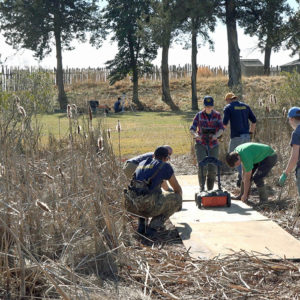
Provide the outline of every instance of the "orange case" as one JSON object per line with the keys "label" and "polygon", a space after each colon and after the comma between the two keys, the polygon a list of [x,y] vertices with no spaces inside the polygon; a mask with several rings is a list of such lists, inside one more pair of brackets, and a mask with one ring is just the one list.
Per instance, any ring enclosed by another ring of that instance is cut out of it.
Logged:
{"label": "orange case", "polygon": [[201,198],[202,206],[207,207],[219,206],[223,206],[227,205],[227,196],[219,196],[205,197],[205,196]]}

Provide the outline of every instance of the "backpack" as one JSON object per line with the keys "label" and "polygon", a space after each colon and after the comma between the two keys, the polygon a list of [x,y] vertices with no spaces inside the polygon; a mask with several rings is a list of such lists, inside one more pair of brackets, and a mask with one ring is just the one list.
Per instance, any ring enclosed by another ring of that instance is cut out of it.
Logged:
{"label": "backpack", "polygon": [[147,180],[139,180],[135,179],[135,174],[130,184],[128,187],[129,190],[134,192],[137,196],[141,196],[147,195],[151,193],[150,189],[150,185],[152,180],[158,173],[162,168],[165,163],[163,162],[162,162],[152,176]]}

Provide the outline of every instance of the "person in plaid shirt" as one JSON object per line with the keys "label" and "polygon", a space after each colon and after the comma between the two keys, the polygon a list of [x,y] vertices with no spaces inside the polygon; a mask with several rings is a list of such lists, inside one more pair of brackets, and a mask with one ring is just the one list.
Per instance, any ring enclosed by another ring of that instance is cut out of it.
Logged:
{"label": "person in plaid shirt", "polygon": [[[190,131],[192,135],[195,140],[195,150],[197,158],[198,164],[198,179],[200,187],[201,185],[201,169],[199,168],[199,164],[206,156],[210,156],[214,157],[218,159],[219,155],[219,146],[218,139],[223,133],[224,129],[221,116],[219,112],[213,109],[214,105],[214,99],[210,96],[205,96],[203,100],[204,109],[200,111],[195,115]],[[207,190],[212,190],[214,186],[214,183],[216,175],[216,166],[211,164],[203,168],[204,174],[204,179],[206,183]],[[204,133],[209,130],[211,132],[215,132],[212,134],[206,134]]]}

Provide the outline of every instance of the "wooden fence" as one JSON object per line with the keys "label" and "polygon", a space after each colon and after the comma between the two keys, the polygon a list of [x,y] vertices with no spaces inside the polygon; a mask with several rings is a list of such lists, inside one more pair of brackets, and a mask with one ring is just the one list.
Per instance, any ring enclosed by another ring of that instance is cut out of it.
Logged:
{"label": "wooden fence", "polygon": [[[14,67],[2,66],[0,77],[0,85],[3,91],[14,91],[28,89],[28,75],[32,74],[35,72],[48,72],[54,85],[56,84],[56,69],[46,69],[33,67],[23,68],[24,69]],[[85,69],[75,68],[66,68],[64,71],[64,83],[66,86],[81,82],[91,81],[94,82],[103,82],[108,81],[109,69],[103,68],[89,68]],[[177,79],[190,77],[192,73],[192,69],[190,63],[183,66],[169,66],[169,79]],[[227,69],[221,67],[199,66],[198,69],[198,77],[210,77],[222,75],[228,76]],[[161,80],[161,69],[155,65],[152,72],[143,76],[144,79],[153,80]],[[279,66],[271,69],[271,75],[279,75],[280,71]]]}

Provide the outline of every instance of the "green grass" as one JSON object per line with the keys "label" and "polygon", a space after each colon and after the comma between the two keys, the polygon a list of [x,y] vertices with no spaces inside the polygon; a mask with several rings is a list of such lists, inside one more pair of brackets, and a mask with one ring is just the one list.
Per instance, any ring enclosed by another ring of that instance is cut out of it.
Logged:
{"label": "green grass", "polygon": [[[111,140],[115,154],[119,155],[119,138],[116,128],[118,120],[120,120],[121,128],[120,139],[121,143],[121,154],[124,159],[135,155],[154,150],[157,146],[165,144],[172,146],[174,150],[174,154],[184,154],[189,152],[191,148],[189,129],[193,118],[196,112],[182,112],[178,113],[168,112],[127,112],[118,114],[111,114],[106,117],[99,115],[93,115],[92,125],[95,129],[100,121],[106,129],[111,129]],[[37,118],[42,126],[42,142],[47,143],[49,132],[58,138],[67,137],[69,133],[69,121],[65,114],[54,114],[42,115]],[[80,124],[86,123],[87,115],[78,118]]]}

